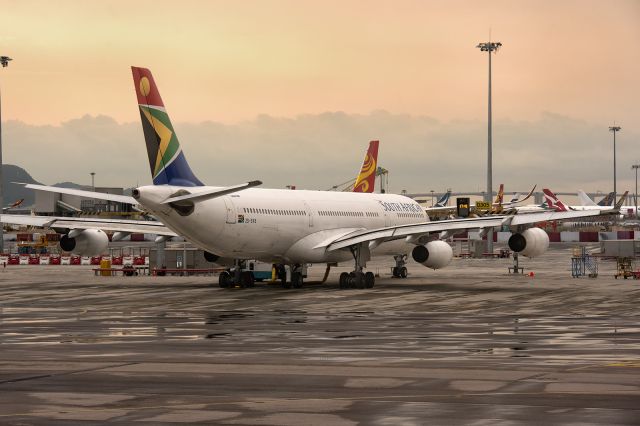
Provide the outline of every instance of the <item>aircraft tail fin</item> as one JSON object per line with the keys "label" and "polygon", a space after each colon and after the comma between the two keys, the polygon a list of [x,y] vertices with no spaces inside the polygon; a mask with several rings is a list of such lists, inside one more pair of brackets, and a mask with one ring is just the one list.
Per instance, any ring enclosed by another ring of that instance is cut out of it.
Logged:
{"label": "aircraft tail fin", "polygon": [[616,210],[619,210],[623,205],[628,195],[628,192],[630,191],[625,191],[625,192],[616,203],[614,206],[615,211]]}
{"label": "aircraft tail fin", "polygon": [[370,193],[374,192],[378,153],[379,141],[375,140],[370,142],[369,147],[367,151],[360,171],[353,188],[353,192],[357,192]]}
{"label": "aircraft tail fin", "polygon": [[147,150],[149,159],[149,163],[154,185],[199,186],[204,185],[192,172],[183,153],[176,135],[150,70],[144,68],[132,67],[132,71]]}
{"label": "aircraft tail fin", "polygon": [[611,192],[605,196],[602,200],[597,203],[597,205],[602,206],[609,207],[613,205],[613,197],[614,193],[612,192]]}
{"label": "aircraft tail fin", "polygon": [[494,204],[498,205],[502,205],[503,204],[504,194],[504,184],[500,184],[499,189],[497,193],[496,198],[494,202]]}
{"label": "aircraft tail fin", "polygon": [[447,192],[439,199],[435,205],[435,207],[445,207],[447,204],[450,198],[451,194],[451,190],[447,190]]}
{"label": "aircraft tail fin", "polygon": [[597,204],[582,190],[578,190],[577,194],[579,199],[582,206],[596,206]]}
{"label": "aircraft tail fin", "polygon": [[544,188],[543,191],[545,199],[549,208],[553,209],[557,211],[569,211],[569,208],[561,201],[557,197],[553,192],[546,188]]}

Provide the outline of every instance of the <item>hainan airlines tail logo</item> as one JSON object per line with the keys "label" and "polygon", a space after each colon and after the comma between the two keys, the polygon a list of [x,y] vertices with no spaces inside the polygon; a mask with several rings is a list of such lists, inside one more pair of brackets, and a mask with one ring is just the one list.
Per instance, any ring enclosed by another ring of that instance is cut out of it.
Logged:
{"label": "hainan airlines tail logo", "polygon": [[362,167],[354,185],[353,192],[358,192],[369,193],[373,192],[375,181],[375,175],[377,168],[377,160],[379,141],[371,141],[364,160]]}

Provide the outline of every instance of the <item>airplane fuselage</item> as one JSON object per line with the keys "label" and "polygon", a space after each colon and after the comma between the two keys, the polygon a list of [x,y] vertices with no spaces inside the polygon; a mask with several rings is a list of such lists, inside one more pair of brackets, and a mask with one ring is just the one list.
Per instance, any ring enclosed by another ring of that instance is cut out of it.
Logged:
{"label": "airplane fuselage", "polygon": [[[179,191],[187,189],[193,193],[209,190],[213,187],[184,188],[166,185],[139,187],[136,196],[141,205],[170,228],[201,248],[221,257],[236,258],[254,258],[271,262],[301,263],[306,262],[336,262],[350,260],[351,254],[347,249],[328,252],[323,248],[313,248],[324,241],[360,230],[405,224],[427,222],[429,218],[420,205],[411,199],[400,195],[320,191],[251,188],[231,194],[195,203],[193,210],[186,215],[162,202]],[[402,241],[384,243],[377,249],[377,253],[405,253],[413,246]]]}

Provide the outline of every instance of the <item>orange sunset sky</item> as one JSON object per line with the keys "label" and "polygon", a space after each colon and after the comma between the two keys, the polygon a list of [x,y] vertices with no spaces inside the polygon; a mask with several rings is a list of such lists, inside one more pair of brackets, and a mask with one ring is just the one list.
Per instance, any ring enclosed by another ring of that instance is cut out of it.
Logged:
{"label": "orange sunset sky", "polygon": [[[640,86],[640,1],[350,1],[13,1],[1,0],[0,53],[15,58],[9,67],[0,71],[6,142],[6,160],[41,170],[33,176],[48,182],[75,179],[50,172],[24,154],[24,147],[37,148],[40,143],[88,143],[63,131],[70,125],[80,126],[92,117],[107,117],[113,129],[135,122],[131,139],[141,137],[129,65],[150,67],[179,134],[188,133],[194,141],[192,147],[183,142],[188,156],[205,168],[214,158],[201,155],[198,141],[207,139],[212,133],[199,133],[202,122],[223,126],[227,136],[241,134],[245,149],[280,149],[284,156],[295,142],[283,142],[281,149],[274,140],[300,140],[302,132],[290,135],[291,122],[315,116],[321,123],[308,126],[309,131],[329,134],[328,147],[339,149],[349,140],[348,158],[335,172],[347,178],[354,174],[369,139],[380,138],[387,164],[396,164],[397,189],[419,189],[414,177],[402,175],[400,154],[392,153],[392,147],[410,150],[413,146],[435,140],[445,158],[460,155],[445,149],[459,146],[448,137],[474,139],[469,155],[482,159],[486,148],[487,55],[474,47],[490,37],[504,45],[494,58],[494,117],[496,128],[496,161],[510,162],[511,157],[499,148],[521,133],[521,123],[539,134],[530,137],[561,149],[561,143],[547,140],[568,133],[567,150],[589,149],[591,143],[584,135],[594,135],[593,157],[579,158],[581,162],[599,161],[609,152],[607,127],[615,121],[624,128],[620,135],[621,171],[637,160]],[[344,140],[337,140],[341,125],[334,114],[338,113],[350,120],[365,117],[380,126],[371,131],[346,131]],[[323,187],[320,175],[308,177],[272,177],[274,186],[297,182],[310,187]],[[586,181],[587,190],[606,190],[610,173],[608,161],[596,177]],[[142,173],[124,178],[118,170],[110,178],[120,184],[149,178]],[[439,126],[407,134],[407,126],[417,130],[429,119]],[[541,180],[538,174],[525,175],[518,186]],[[436,178],[436,191],[451,185],[451,180]],[[387,122],[370,116],[382,111],[395,118]],[[135,146],[135,161],[145,158],[141,143]],[[514,154],[532,146],[530,142],[512,149]],[[500,134],[500,122],[513,133]],[[328,161],[340,162],[337,155],[327,154]],[[98,172],[106,180],[110,173],[106,168]],[[552,117],[552,125],[535,125]],[[515,174],[504,168],[504,179]],[[553,117],[561,117],[569,127],[565,127]],[[86,169],[77,172],[85,181]],[[17,137],[26,145],[15,146]],[[331,113],[332,123],[322,119]]]}

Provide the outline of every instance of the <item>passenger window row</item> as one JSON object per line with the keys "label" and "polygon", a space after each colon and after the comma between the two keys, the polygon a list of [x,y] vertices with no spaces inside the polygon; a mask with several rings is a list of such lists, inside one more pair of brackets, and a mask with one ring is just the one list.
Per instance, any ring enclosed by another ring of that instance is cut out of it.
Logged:
{"label": "passenger window row", "polygon": [[420,213],[397,213],[398,217],[415,218],[424,218],[424,216]]}
{"label": "passenger window row", "polygon": [[376,212],[360,212],[338,211],[320,211],[317,213],[321,216],[345,217],[378,217],[380,213]]}
{"label": "passenger window row", "polygon": [[254,208],[243,208],[243,213],[264,214],[272,215],[293,216],[305,216],[306,212],[301,210],[281,209],[276,209]]}

